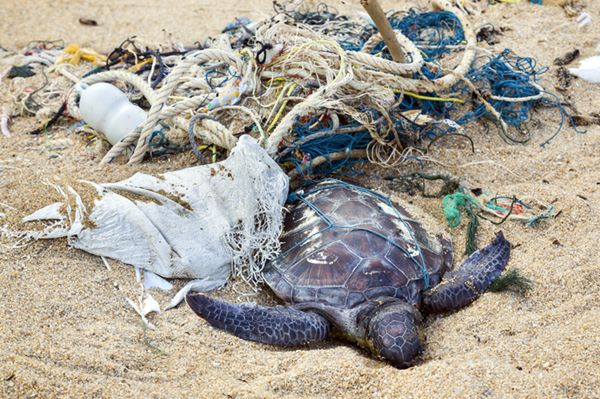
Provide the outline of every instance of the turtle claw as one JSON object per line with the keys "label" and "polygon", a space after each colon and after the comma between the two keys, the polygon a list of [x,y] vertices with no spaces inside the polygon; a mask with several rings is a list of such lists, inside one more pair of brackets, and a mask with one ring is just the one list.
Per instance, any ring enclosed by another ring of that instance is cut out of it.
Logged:
{"label": "turtle claw", "polygon": [[425,293],[423,301],[424,309],[429,312],[439,312],[455,310],[464,307],[472,302],[488,289],[488,288],[500,275],[508,262],[510,254],[510,244],[504,237],[502,232],[498,232],[493,242],[486,247],[473,253],[459,268],[446,274],[440,284]]}
{"label": "turtle claw", "polygon": [[287,346],[301,345],[324,340],[329,333],[330,325],[326,319],[316,313],[304,312],[292,307],[265,307],[250,303],[246,303],[238,305],[213,299],[203,294],[194,293],[186,295],[186,302],[194,312],[213,326],[233,334],[239,338],[269,344]]}

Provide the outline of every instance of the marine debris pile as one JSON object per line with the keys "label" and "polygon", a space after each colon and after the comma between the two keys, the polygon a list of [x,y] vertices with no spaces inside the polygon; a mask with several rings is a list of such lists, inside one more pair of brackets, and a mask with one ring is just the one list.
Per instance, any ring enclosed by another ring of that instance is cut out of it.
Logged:
{"label": "marine debris pile", "polygon": [[[33,133],[37,135],[64,117],[83,121],[74,127],[86,129],[78,101],[88,86],[101,82],[110,82],[125,92],[131,101],[147,111],[147,117],[140,126],[117,142],[103,157],[103,162],[111,163],[123,154],[134,164],[148,155],[155,156],[191,149],[201,160],[214,161],[225,156],[243,133],[253,135],[283,167],[301,175],[331,172],[346,164],[366,160],[384,166],[426,161],[428,144],[447,135],[468,136],[464,128],[475,121],[490,123],[506,141],[522,143],[530,139],[526,124],[536,106],[555,106],[564,118],[566,114],[558,99],[536,83],[546,68],[539,68],[533,59],[516,55],[508,48],[497,55],[477,46],[477,38],[464,13],[439,0],[434,11],[389,12],[388,19],[407,55],[406,63],[394,63],[368,15],[347,16],[323,5],[312,11],[276,3],[276,16],[256,23],[242,17],[227,25],[219,37],[206,40],[193,48],[154,49],[141,47],[134,39],[127,40],[106,56],[78,46],[51,42],[31,43],[17,65],[7,71],[7,77],[20,76],[12,85],[15,100],[13,114],[34,114],[45,123]],[[43,74],[46,83],[37,90],[24,89],[26,77],[34,74]],[[562,122],[543,144],[549,142],[562,128]],[[96,130],[86,130],[101,139],[104,135]]]}
{"label": "marine debris pile", "polygon": [[[54,220],[58,222],[37,235],[29,232],[27,237],[44,238],[68,236],[71,244],[103,256],[109,256],[168,277],[206,278],[204,274],[176,268],[198,264],[199,256],[187,240],[178,245],[178,234],[186,233],[156,210],[157,204],[169,209],[175,218],[188,218],[198,226],[206,215],[223,215],[219,240],[226,236],[230,251],[221,264],[234,263],[233,272],[251,283],[260,282],[262,266],[277,253],[277,237],[282,228],[280,211],[287,192],[287,175],[264,159],[273,160],[291,177],[309,178],[332,173],[357,162],[369,162],[383,167],[420,166],[432,161],[427,149],[443,136],[460,136],[474,143],[465,128],[472,123],[487,123],[509,143],[524,143],[532,138],[526,126],[537,106],[555,107],[562,120],[549,137],[535,139],[547,145],[562,128],[565,118],[570,118],[557,98],[537,83],[545,68],[538,67],[532,58],[518,56],[508,49],[496,54],[477,45],[478,38],[465,12],[442,0],[434,2],[434,10],[391,11],[386,16],[406,56],[405,62],[394,62],[372,20],[366,14],[344,15],[324,5],[311,9],[275,3],[275,16],[259,22],[240,17],[225,27],[221,35],[198,43],[193,47],[156,48],[143,46],[132,37],[106,55],[76,45],[59,42],[31,42],[22,54],[12,55],[13,65],[3,73],[14,100],[2,121],[2,132],[10,136],[7,119],[9,115],[36,116],[41,125],[30,133],[36,136],[54,127],[79,132],[84,139],[102,144],[102,162],[138,164],[145,159],[192,150],[201,166],[180,171],[187,181],[175,173],[155,177],[141,174],[119,183],[93,184],[93,201],[86,202],[73,188],[54,186],[65,200],[43,209],[26,220]],[[442,204],[450,227],[459,225],[461,210],[470,217],[468,252],[474,252],[478,217],[485,213],[500,220],[520,220],[530,225],[549,217],[553,209],[546,205],[533,207],[513,197],[497,197],[453,182]],[[243,216],[231,211],[235,204],[225,204],[228,210],[205,209],[196,194],[208,192],[206,180],[194,179],[195,173],[232,186],[214,194],[216,207],[220,198],[248,196]],[[120,240],[115,248],[98,244],[119,222],[130,227],[131,237]],[[151,259],[131,257],[136,254],[147,254],[157,241],[164,242],[166,250]],[[227,163],[236,153],[243,159],[233,167]],[[440,179],[422,174],[412,174],[423,181]],[[136,204],[128,214],[120,201]],[[30,79],[39,79],[41,86],[32,90]],[[141,244],[137,250],[131,250],[134,235]],[[158,226],[152,234],[138,226]],[[258,165],[271,165],[277,172],[262,170]],[[203,183],[190,189],[193,180]],[[115,112],[119,106],[129,113]],[[117,223],[110,216],[120,215]]]}

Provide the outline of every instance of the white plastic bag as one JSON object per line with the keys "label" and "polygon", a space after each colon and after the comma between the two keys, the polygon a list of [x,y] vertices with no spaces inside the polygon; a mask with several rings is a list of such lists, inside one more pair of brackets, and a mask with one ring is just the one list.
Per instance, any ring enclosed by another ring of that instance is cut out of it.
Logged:
{"label": "white plastic bag", "polygon": [[569,68],[569,72],[573,75],[592,83],[600,83],[600,56],[594,56],[581,60],[580,64],[578,68]]}
{"label": "white plastic bag", "polygon": [[52,204],[26,217],[23,221],[46,220],[60,220],[42,232],[28,232],[35,239],[67,237],[70,245],[94,254],[119,260],[167,278],[183,278],[200,279],[190,283],[177,295],[171,305],[181,300],[189,289],[208,290],[222,286],[227,280],[232,270],[246,280],[259,281],[262,268],[266,262],[277,254],[282,223],[282,210],[288,191],[288,177],[252,137],[242,136],[228,158],[222,162],[189,168],[156,176],[139,173],[121,182],[101,184],[90,183],[95,189],[98,197],[87,210],[78,193],[70,187],[57,189],[65,198],[65,202]]}

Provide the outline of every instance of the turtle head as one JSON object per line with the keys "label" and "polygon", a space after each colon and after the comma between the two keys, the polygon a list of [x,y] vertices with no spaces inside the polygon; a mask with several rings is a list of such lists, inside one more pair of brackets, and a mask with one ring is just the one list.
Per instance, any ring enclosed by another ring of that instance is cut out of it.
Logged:
{"label": "turtle head", "polygon": [[413,360],[422,350],[419,337],[418,325],[421,321],[421,317],[417,309],[407,303],[399,301],[393,301],[391,302],[383,303],[372,309],[367,320],[366,337],[366,342],[367,346],[376,356],[381,357],[387,360],[395,366],[401,368],[405,368],[410,366]]}

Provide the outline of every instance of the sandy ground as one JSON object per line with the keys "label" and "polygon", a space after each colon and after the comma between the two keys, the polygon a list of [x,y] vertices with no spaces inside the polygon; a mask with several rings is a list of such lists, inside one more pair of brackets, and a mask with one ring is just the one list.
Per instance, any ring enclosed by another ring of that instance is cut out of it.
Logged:
{"label": "sandy ground", "polygon": [[[553,204],[559,216],[534,228],[507,222],[502,228],[515,247],[509,267],[518,267],[536,283],[529,296],[487,293],[467,309],[425,320],[426,351],[413,368],[397,370],[344,342],[328,341],[308,349],[282,349],[243,341],[212,328],[183,306],[152,318],[158,329],[147,331],[123,298],[136,292],[131,267],[114,263],[110,273],[98,258],[69,248],[64,240],[37,242],[23,248],[10,249],[11,242],[3,238],[0,257],[0,397],[200,397],[297,398],[600,398],[600,294],[598,247],[600,219],[600,127],[591,125],[583,136],[567,127],[547,148],[538,145],[553,132],[559,117],[556,109],[546,109],[534,114],[533,141],[525,145],[507,145],[493,132],[473,131],[477,152],[472,155],[459,141],[440,144],[434,154],[442,162],[469,166],[449,168],[472,187],[484,187],[494,193],[534,198]],[[3,1],[0,10],[0,46],[19,48],[31,40],[63,38],[107,51],[133,33],[155,42],[181,41],[187,44],[217,32],[224,23],[241,14],[260,19],[270,11],[270,1],[237,2],[230,0],[215,2],[183,0],[176,5],[166,1]],[[37,138],[26,134],[34,122],[17,118],[11,127],[14,137],[0,139],[0,212],[10,213],[9,204],[22,214],[50,201],[41,182],[54,176],[115,182],[134,172],[127,166],[100,167],[98,155],[80,138],[60,130]],[[587,1],[587,10],[595,22],[583,32],[560,8],[527,5],[496,5],[475,20],[510,28],[494,48],[512,47],[518,54],[534,56],[541,65],[552,65],[552,59],[576,47],[590,57],[600,37],[600,3]],[[576,79],[565,96],[584,114],[598,110],[600,87]],[[172,170],[192,164],[193,156],[183,154],[134,168],[147,172]],[[443,218],[439,200],[397,194],[427,211],[441,223]],[[462,252],[465,227],[448,232]],[[480,243],[489,240],[497,227],[483,222]],[[555,67],[551,67],[541,84],[553,91]],[[99,27],[81,26],[78,17],[97,19]],[[216,294],[241,301],[231,287]],[[261,303],[271,299],[265,292],[251,299]],[[157,295],[164,304],[168,296]]]}

